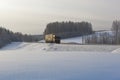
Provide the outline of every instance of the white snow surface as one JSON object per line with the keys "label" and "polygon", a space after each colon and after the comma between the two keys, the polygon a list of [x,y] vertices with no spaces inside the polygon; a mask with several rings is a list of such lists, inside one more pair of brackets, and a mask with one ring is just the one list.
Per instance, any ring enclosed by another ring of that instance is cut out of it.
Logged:
{"label": "white snow surface", "polygon": [[117,49],[112,51],[112,53],[116,53],[120,54],[120,48]]}
{"label": "white snow surface", "polygon": [[7,50],[25,50],[32,51],[30,50],[45,51],[69,51],[69,52],[73,51],[77,51],[90,52],[88,51],[95,52],[112,52],[117,49],[120,48],[120,46],[118,45],[87,45],[73,44],[61,44],[47,43],[48,44],[44,43],[26,43],[22,42],[24,43],[18,42],[14,42],[10,44],[5,47],[4,47],[1,49],[2,51]]}
{"label": "white snow surface", "polygon": [[118,52],[120,50],[116,50],[120,48],[120,46],[110,45],[84,45],[64,44],[55,44],[35,43],[29,43],[13,42],[0,50],[0,80],[120,80],[120,75],[119,77],[120,71],[120,63],[119,65],[120,58],[120,54],[114,54],[110,52],[113,52],[115,50]]}
{"label": "white snow surface", "polygon": [[74,38],[62,39],[61,42],[64,43],[78,43],[82,44],[82,37],[74,37]]}

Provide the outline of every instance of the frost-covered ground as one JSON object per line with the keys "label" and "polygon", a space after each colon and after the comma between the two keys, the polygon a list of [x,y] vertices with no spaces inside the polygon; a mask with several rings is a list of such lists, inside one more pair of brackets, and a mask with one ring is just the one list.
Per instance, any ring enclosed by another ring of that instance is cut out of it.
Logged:
{"label": "frost-covered ground", "polygon": [[8,45],[0,50],[0,80],[120,80],[120,75],[119,77],[120,71],[120,63],[119,65],[120,59],[120,46],[104,45],[74,45],[68,44],[70,45],[64,44],[55,44],[35,43],[25,43],[15,42],[13,43]]}

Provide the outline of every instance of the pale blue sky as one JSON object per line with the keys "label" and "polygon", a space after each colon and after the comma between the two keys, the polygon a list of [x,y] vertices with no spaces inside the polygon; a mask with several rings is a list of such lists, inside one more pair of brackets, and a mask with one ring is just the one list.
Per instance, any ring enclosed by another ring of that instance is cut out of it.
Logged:
{"label": "pale blue sky", "polygon": [[94,29],[110,29],[113,20],[119,19],[120,13],[119,6],[120,8],[120,0],[0,0],[0,25],[5,27],[14,31],[20,31],[18,32],[37,34],[42,33],[47,23],[57,21],[70,21],[68,20],[75,21],[87,21],[92,23]]}

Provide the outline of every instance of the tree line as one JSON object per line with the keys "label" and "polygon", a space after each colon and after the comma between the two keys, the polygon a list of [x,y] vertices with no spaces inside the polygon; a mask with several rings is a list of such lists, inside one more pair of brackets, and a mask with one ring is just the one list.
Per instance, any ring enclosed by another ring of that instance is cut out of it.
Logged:
{"label": "tree line", "polygon": [[114,21],[113,21],[112,25],[111,32],[105,32],[97,33],[92,35],[84,36],[83,39],[85,42],[85,44],[120,44],[120,21],[116,20]]}
{"label": "tree line", "polygon": [[9,30],[2,27],[0,27],[0,48],[12,42],[34,42],[38,41],[42,39],[42,35],[31,35],[23,34],[19,32],[17,32],[15,33]]}
{"label": "tree line", "polygon": [[92,26],[92,24],[88,22],[83,22],[85,21],[81,22],[74,22],[68,21],[70,22],[55,22],[47,24],[46,29],[45,27],[44,35],[50,34],[54,34],[62,38],[66,38],[79,36],[91,34],[93,33]]}

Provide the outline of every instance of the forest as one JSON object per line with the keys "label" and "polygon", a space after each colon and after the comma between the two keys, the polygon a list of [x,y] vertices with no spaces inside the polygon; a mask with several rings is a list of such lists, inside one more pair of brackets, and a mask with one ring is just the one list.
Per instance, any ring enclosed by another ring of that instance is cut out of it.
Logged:
{"label": "forest", "polygon": [[2,27],[0,27],[0,48],[12,42],[35,42],[41,40],[42,38],[43,40],[42,35],[31,35],[23,34],[19,32],[15,32],[15,33],[9,30]]}
{"label": "forest", "polygon": [[88,22],[82,21],[84,22],[74,22],[68,21],[70,22],[55,22],[47,24],[46,29],[45,27],[44,35],[49,34],[54,34],[62,38],[67,38],[79,36],[91,34],[93,33],[92,26],[92,24]]}

